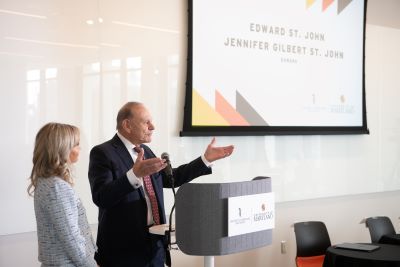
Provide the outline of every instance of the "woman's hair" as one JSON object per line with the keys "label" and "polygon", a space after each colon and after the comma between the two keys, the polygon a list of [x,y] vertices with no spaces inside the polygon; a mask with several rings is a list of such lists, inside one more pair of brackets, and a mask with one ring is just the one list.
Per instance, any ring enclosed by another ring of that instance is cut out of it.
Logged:
{"label": "woman's hair", "polygon": [[42,127],[36,135],[35,144],[33,155],[33,167],[30,177],[30,184],[27,190],[29,195],[32,195],[36,188],[38,179],[44,178],[48,178],[56,176],[61,178],[72,185],[73,181],[71,174],[69,159],[70,152],[75,146],[79,145],[80,137],[79,129],[75,126],[66,124],[56,123],[48,123]]}

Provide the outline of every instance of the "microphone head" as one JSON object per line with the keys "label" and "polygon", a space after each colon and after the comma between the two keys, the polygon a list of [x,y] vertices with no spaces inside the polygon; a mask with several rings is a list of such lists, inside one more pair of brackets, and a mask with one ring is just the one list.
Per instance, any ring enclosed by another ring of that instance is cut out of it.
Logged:
{"label": "microphone head", "polygon": [[167,160],[169,160],[169,154],[167,152],[163,152],[161,155],[161,158]]}
{"label": "microphone head", "polygon": [[164,159],[167,164],[166,169],[165,167],[164,171],[167,176],[172,178],[173,174],[173,173],[169,157],[169,154],[167,152],[163,152],[161,155],[161,158]]}

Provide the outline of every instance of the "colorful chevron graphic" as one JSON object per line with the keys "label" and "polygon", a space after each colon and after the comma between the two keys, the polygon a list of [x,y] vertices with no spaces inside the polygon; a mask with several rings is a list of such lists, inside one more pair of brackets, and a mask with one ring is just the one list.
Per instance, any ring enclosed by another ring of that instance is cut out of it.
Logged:
{"label": "colorful chevron graphic", "polygon": [[198,94],[196,90],[193,90],[192,101],[192,125],[195,126],[229,126],[229,123],[217,112],[209,105],[205,99]]}
{"label": "colorful chevron graphic", "polygon": [[236,109],[227,101],[219,91],[215,90],[215,109],[195,90],[193,90],[192,103],[192,126],[197,126],[265,126],[269,125],[265,121],[254,109],[240,93],[236,91]]}
{"label": "colorful chevron graphic", "polygon": [[[337,13],[338,15],[354,0],[337,0]],[[329,8],[335,1],[336,0],[322,0],[322,10],[323,12]],[[308,8],[315,4],[316,0],[306,0],[306,8]]]}

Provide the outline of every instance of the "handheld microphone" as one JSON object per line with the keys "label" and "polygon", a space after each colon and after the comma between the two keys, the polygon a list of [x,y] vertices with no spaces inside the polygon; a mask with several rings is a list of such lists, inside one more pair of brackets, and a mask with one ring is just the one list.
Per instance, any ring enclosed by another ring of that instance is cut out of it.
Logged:
{"label": "handheld microphone", "polygon": [[165,174],[169,177],[172,177],[173,176],[171,162],[170,164],[169,154],[167,152],[163,152],[161,155],[161,158],[165,160],[167,164],[167,165],[164,170]]}

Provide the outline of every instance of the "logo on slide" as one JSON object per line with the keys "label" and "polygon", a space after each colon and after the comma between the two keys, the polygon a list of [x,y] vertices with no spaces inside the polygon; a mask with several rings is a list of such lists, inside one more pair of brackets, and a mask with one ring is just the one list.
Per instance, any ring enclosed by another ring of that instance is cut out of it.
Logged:
{"label": "logo on slide", "polygon": [[[337,0],[337,13],[338,15],[354,0]],[[323,12],[329,8],[335,1],[336,0],[322,0],[322,10]],[[315,4],[316,0],[306,0],[306,7],[307,9]]]}

